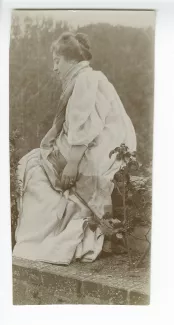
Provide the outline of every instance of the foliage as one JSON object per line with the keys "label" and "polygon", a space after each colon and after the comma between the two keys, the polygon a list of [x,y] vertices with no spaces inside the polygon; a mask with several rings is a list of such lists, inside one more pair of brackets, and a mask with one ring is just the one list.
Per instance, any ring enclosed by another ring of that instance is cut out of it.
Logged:
{"label": "foliage", "polygon": [[[55,25],[50,18],[37,22],[28,17],[24,21],[24,26],[22,27],[19,21],[18,16],[14,15],[12,20],[11,31],[10,58],[10,124],[11,130],[18,129],[25,140],[17,142],[17,147],[20,157],[33,148],[38,147],[43,136],[49,128],[53,120],[55,113],[61,90],[61,86],[52,71],[52,59],[50,51],[51,42],[58,38],[60,34],[70,28],[66,23],[58,21]],[[93,24],[82,27],[78,27],[78,31],[88,33],[92,46],[93,58],[91,64],[94,69],[103,71],[116,88],[128,114],[132,120],[136,130],[138,147],[137,152],[139,160],[145,165],[150,164],[152,157],[153,96],[153,52],[154,34],[152,28],[144,29],[119,26],[112,26],[108,24]]]}
{"label": "foliage", "polygon": [[[52,19],[44,19],[40,21],[34,21],[28,17],[26,17],[22,26],[16,13],[12,17],[10,52],[10,131],[11,135],[10,139],[11,187],[12,217],[12,225],[13,233],[16,226],[17,210],[16,206],[15,181],[15,171],[17,160],[32,149],[38,147],[42,138],[50,127],[54,118],[62,87],[52,71],[52,59],[50,51],[50,47],[53,41],[58,38],[63,31],[67,31],[72,28],[65,23],[61,21],[54,23]],[[137,152],[138,159],[146,166],[151,165],[152,155],[153,106],[153,55],[154,33],[152,28],[144,29],[119,26],[112,26],[109,24],[91,24],[86,26],[77,28],[77,32],[84,32],[88,34],[92,45],[93,58],[91,64],[94,69],[103,71],[108,78],[114,85],[122,101],[128,114],[133,122],[137,136],[137,141],[138,145]],[[20,138],[17,134],[15,130],[20,134]]]}
{"label": "foliage", "polygon": [[128,114],[132,120],[137,134],[137,142],[138,146],[137,151],[138,159],[144,164],[149,164],[152,158],[152,140],[153,118],[153,63],[153,48],[154,36],[152,28],[142,29],[119,26],[112,26],[108,24],[98,24],[83,27],[79,30],[85,32],[89,35],[92,44],[93,58],[92,65],[95,69],[103,71],[108,78],[114,85],[121,99]]}
{"label": "foliage", "polygon": [[[113,154],[117,155],[116,156],[116,160],[121,162],[120,168],[114,177],[113,181],[116,189],[121,198],[122,204],[122,215],[120,221],[115,213],[107,213],[104,215],[102,220],[93,215],[89,223],[90,228],[94,231],[98,225],[101,228],[103,233],[105,234],[105,238],[109,239],[111,243],[118,245],[122,244],[122,245],[128,253],[130,266],[131,267],[135,266],[135,267],[139,266],[142,261],[146,255],[149,251],[150,247],[150,237],[149,235],[151,227],[150,218],[146,219],[148,226],[148,230],[144,238],[135,237],[133,233],[134,228],[137,224],[137,211],[139,215],[139,208],[136,201],[138,192],[138,198],[140,198],[139,191],[143,190],[140,188],[134,187],[130,180],[132,170],[138,169],[139,165],[136,159],[136,152],[130,152],[128,147],[124,143],[117,147],[109,153],[110,159]],[[129,247],[129,242],[128,237],[131,236],[137,239],[147,241],[149,244],[146,251],[142,255],[138,261],[134,265],[132,262],[132,258]],[[144,218],[145,215],[140,214],[140,220]],[[152,198],[150,197],[148,202],[149,204]],[[147,188],[143,188],[144,192]],[[150,217],[151,212],[148,216]],[[139,202],[141,206],[141,201]],[[144,197],[144,194],[141,196]],[[147,210],[147,207],[144,208]],[[112,252],[112,245],[111,250]]]}
{"label": "foliage", "polygon": [[11,229],[12,247],[13,247],[15,243],[15,231],[17,224],[17,214],[18,216],[17,207],[17,200],[16,181],[16,170],[18,162],[19,157],[17,156],[16,151],[15,145],[17,138],[18,140],[19,135],[18,131],[13,131],[10,137],[10,185],[11,205],[11,214],[12,218],[11,219]]}

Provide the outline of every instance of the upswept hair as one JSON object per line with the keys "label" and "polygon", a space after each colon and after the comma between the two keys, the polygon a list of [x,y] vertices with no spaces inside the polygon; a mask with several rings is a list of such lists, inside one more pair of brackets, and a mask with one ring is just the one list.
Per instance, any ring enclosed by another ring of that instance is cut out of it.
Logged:
{"label": "upswept hair", "polygon": [[53,43],[51,47],[51,51],[58,55],[62,55],[64,56],[66,60],[75,60],[79,62],[85,60],[90,61],[92,58],[91,48],[89,40],[87,35],[83,33],[80,33],[74,34],[70,32],[64,32],[66,33],[62,33],[60,37],[55,41]]}

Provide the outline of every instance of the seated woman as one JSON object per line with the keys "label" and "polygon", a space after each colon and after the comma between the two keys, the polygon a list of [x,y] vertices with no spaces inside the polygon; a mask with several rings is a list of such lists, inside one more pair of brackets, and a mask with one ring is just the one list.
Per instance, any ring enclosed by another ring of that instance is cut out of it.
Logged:
{"label": "seated woman", "polygon": [[115,89],[102,72],[93,70],[89,64],[92,57],[91,50],[87,35],[79,33],[75,35],[71,33],[64,33],[52,46],[54,69],[60,76],[62,83],[62,92],[56,117],[51,128],[41,142],[40,148],[34,149],[20,160],[17,171],[19,190],[18,208],[19,212],[18,225],[16,231],[16,242],[13,252],[13,256],[34,260],[67,265],[76,259],[86,262],[94,261],[102,251],[105,236],[99,226],[93,232],[89,226],[89,219],[94,215],[101,220],[105,213],[112,210],[111,194],[113,190],[112,179],[121,166],[114,155],[109,159],[109,154],[112,149],[124,143],[128,146],[130,151],[136,151],[136,137],[132,123],[125,110]]}

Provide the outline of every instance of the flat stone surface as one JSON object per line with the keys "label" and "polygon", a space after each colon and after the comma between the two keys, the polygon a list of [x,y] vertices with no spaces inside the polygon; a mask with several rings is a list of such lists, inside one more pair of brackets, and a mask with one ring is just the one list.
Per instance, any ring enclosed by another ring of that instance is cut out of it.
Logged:
{"label": "flat stone surface", "polygon": [[84,263],[76,262],[68,266],[51,265],[46,263],[29,261],[24,259],[13,258],[13,278],[14,300],[14,304],[61,304],[65,303],[84,304],[119,304],[123,305],[128,304],[148,304],[150,292],[149,285],[149,272],[148,267],[130,271],[129,268],[127,256],[123,255],[115,255],[115,256],[99,259],[92,263]]}
{"label": "flat stone surface", "polygon": [[129,297],[129,301],[127,302],[131,305],[146,305],[150,304],[150,297],[148,295],[144,295],[142,296],[139,292],[133,291],[131,291]]}

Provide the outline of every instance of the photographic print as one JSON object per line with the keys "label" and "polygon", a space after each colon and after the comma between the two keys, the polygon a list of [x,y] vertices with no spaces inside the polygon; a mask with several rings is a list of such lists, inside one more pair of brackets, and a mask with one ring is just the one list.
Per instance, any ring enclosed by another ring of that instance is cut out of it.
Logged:
{"label": "photographic print", "polygon": [[10,55],[9,63],[10,131],[11,236],[12,240],[13,272],[13,305],[84,304],[125,305],[150,305],[150,263],[152,211],[152,176],[154,68],[155,12],[146,10],[43,10],[13,10],[11,20]]}

